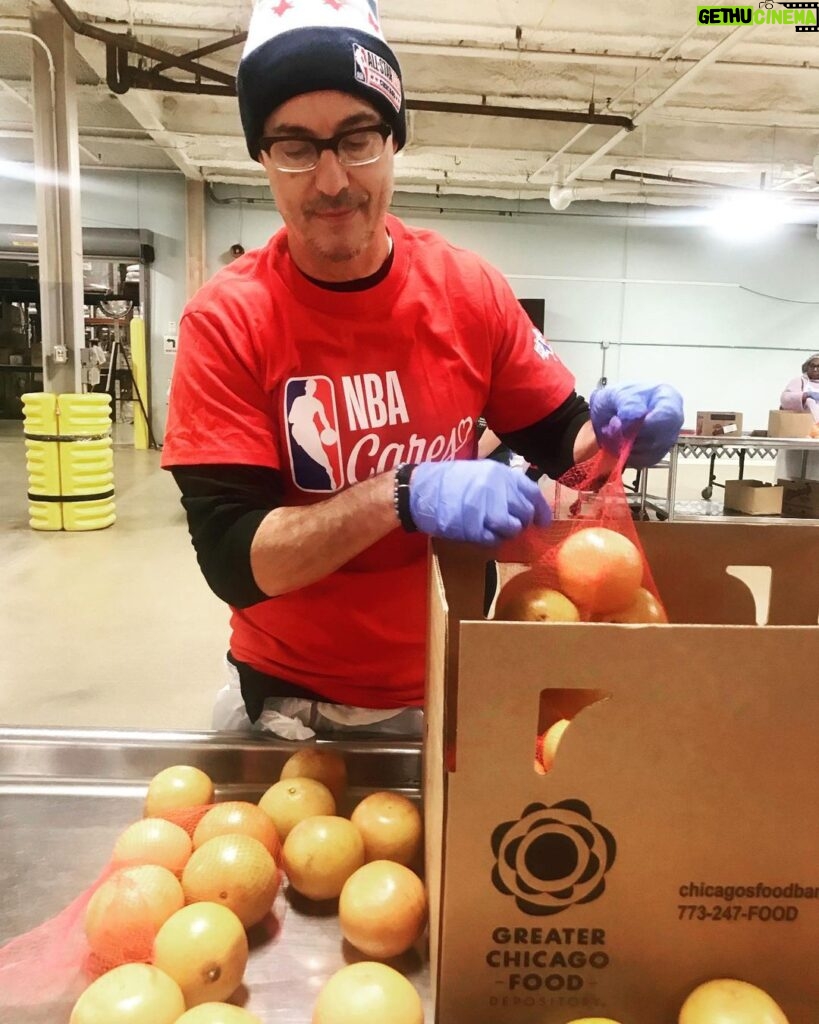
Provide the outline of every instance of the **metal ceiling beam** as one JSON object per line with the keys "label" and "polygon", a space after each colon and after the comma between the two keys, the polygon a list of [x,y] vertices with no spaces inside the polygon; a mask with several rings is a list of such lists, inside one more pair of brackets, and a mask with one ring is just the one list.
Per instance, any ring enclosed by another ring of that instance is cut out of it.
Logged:
{"label": "metal ceiling beam", "polygon": [[[664,105],[675,95],[684,89],[692,80],[715,62],[721,54],[736,45],[750,30],[752,26],[742,25],[728,34],[692,67],[685,72],[670,85],[638,110],[632,119],[635,125],[641,124],[648,120],[652,111]],[[564,186],[579,179],[585,171],[619,144],[629,133],[622,129],[612,137],[566,176],[563,182]]]}

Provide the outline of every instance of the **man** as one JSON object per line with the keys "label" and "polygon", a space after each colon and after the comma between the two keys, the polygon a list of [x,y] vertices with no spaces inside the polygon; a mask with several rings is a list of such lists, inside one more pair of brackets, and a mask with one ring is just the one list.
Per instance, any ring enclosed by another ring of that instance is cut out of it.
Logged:
{"label": "man", "polygon": [[[574,379],[530,322],[500,272],[431,232],[412,230],[387,213],[393,189],[393,157],[406,139],[405,106],[398,62],[381,35],[373,1],[265,0],[254,12],[238,77],[239,104],[249,151],[261,163],[286,226],[261,250],[248,253],[213,277],[190,302],[182,319],[163,458],[179,485],[200,567],[214,592],[232,606],[231,680],[216,702],[215,728],[261,727],[290,738],[365,729],[418,735],[424,692],[427,537],[491,543],[550,520],[549,508],[536,484],[508,466],[476,458],[476,423],[482,413],[504,442],[555,477],[598,451],[598,437],[615,450],[625,432],[636,436],[633,451],[642,464],[653,464],[669,449],[682,423],[681,398],[672,388],[627,386],[596,392],[590,408],[574,391]],[[306,424],[302,410],[317,411]]]}

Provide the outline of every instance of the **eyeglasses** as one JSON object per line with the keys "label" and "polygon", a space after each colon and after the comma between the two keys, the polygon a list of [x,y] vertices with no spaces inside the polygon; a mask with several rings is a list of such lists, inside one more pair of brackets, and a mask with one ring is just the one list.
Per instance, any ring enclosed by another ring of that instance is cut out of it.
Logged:
{"label": "eyeglasses", "polygon": [[375,162],[383,155],[387,141],[392,131],[389,125],[383,123],[348,129],[326,139],[311,138],[300,136],[284,136],[262,137],[258,148],[268,154],[271,161],[278,170],[289,173],[303,173],[315,169],[324,150],[331,150],[343,166],[360,166]]}

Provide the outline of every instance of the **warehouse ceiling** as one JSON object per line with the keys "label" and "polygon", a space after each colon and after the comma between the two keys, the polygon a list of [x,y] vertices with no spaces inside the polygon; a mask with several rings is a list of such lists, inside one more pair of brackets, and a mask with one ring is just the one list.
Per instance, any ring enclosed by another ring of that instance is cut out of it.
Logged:
{"label": "warehouse ceiling", "polygon": [[[674,203],[703,201],[736,187],[773,189],[796,196],[798,203],[819,202],[819,32],[797,31],[795,24],[699,25],[695,0],[421,0],[381,0],[381,24],[401,63],[410,111],[408,146],[396,164],[397,186],[401,191],[549,199],[560,209],[573,199]],[[247,156],[230,83],[241,53],[241,41],[223,45],[248,28],[251,0],[40,0],[41,5],[76,19],[77,89],[81,165],[87,167],[173,170],[211,183],[265,184],[260,169]],[[0,161],[33,161],[31,43],[18,33],[31,30],[27,0],[0,0]],[[145,46],[183,57],[213,46],[212,52],[194,58],[217,76],[196,82],[190,70],[160,66]],[[101,30],[144,52],[120,54],[126,70],[116,82],[106,73],[106,43],[86,35]],[[181,86],[158,88],[126,87],[128,76],[156,84],[156,74]],[[766,7],[784,13],[788,4],[770,3]]]}

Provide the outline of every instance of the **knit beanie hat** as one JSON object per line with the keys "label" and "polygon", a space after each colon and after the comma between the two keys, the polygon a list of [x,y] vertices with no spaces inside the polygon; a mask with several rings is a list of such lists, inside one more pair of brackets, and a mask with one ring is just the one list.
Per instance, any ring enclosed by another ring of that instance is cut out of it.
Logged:
{"label": "knit beanie hat", "polygon": [[263,125],[270,113],[287,100],[306,93],[324,90],[342,91],[359,97],[370,103],[391,127],[398,149],[406,142],[406,113],[399,63],[381,33],[377,0],[260,0],[253,11],[244,52],[238,68],[237,87],[240,113],[249,153],[254,160],[259,158],[259,142],[263,135]]}

